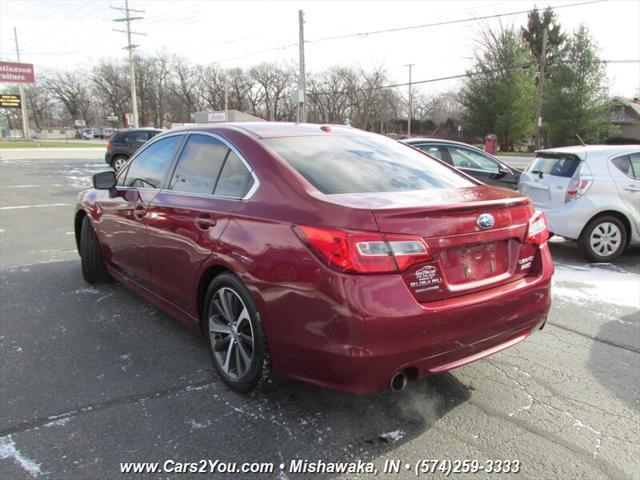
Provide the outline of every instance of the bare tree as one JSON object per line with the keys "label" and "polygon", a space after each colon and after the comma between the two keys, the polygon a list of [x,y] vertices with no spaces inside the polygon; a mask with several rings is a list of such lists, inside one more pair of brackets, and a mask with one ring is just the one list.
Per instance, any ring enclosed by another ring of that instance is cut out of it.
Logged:
{"label": "bare tree", "polygon": [[289,95],[293,87],[292,86],[293,75],[291,70],[287,68],[283,68],[275,64],[269,63],[263,63],[253,67],[250,71],[250,75],[257,83],[261,92],[264,105],[264,111],[265,117],[269,120],[280,120],[279,110],[280,104],[287,95]]}
{"label": "bare tree", "polygon": [[65,71],[54,72],[48,75],[43,83],[45,87],[55,99],[61,102],[72,121],[78,119],[82,119],[87,120],[91,106],[89,96],[89,92],[86,72],[78,71]]}

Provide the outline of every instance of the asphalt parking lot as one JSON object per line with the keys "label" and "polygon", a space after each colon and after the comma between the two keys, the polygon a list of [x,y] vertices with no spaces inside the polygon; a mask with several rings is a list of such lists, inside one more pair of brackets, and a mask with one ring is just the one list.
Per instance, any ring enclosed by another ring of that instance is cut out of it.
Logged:
{"label": "asphalt parking lot", "polygon": [[[89,185],[89,175],[105,168],[102,149],[0,150],[0,478],[102,479],[120,477],[119,462],[172,460],[190,462],[206,459],[239,462],[289,462],[295,459],[335,461],[361,460],[374,462],[381,470],[385,459],[411,464],[423,459],[508,459],[522,462],[518,478],[634,479],[640,477],[640,251],[630,250],[614,264],[590,265],[581,260],[573,243],[554,239],[551,249],[557,266],[552,313],[545,329],[512,349],[454,371],[413,383],[400,395],[385,391],[372,398],[353,397],[290,381],[269,395],[241,396],[226,389],[213,373],[204,339],[115,283],[92,288],[82,280],[72,227],[73,206],[78,192]],[[305,475],[289,475],[276,469],[275,478],[301,478]],[[414,474],[403,469],[395,478],[415,478]],[[516,476],[479,474],[474,479]]]}

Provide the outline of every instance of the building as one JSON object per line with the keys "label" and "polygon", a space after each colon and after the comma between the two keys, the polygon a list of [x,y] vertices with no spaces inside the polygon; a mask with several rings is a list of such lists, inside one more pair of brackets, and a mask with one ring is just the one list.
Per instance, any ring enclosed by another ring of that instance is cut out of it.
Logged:
{"label": "building", "polygon": [[230,110],[224,111],[208,111],[196,112],[194,115],[194,119],[195,123],[208,123],[231,122],[249,122],[264,121],[264,119],[235,110]]}
{"label": "building", "polygon": [[613,104],[611,108],[612,119],[612,123],[618,127],[620,131],[619,137],[640,141],[640,99],[636,98],[632,99],[628,99],[621,97],[614,97],[612,101]]}

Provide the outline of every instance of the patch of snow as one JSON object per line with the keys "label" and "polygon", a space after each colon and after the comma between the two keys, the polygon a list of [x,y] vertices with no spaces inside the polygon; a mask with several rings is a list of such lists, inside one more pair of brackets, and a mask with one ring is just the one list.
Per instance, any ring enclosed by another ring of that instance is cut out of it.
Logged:
{"label": "patch of snow", "polygon": [[555,282],[553,294],[571,301],[601,303],[640,308],[640,275],[617,268],[612,269],[611,266],[603,265],[582,267],[578,266],[556,265]]}
{"label": "patch of snow", "polygon": [[32,460],[26,457],[17,449],[15,444],[10,436],[0,437],[0,459],[10,459],[32,477],[35,477],[41,474],[40,465],[36,463]]}
{"label": "patch of snow", "polygon": [[43,427],[63,426],[68,423],[71,419],[71,418],[72,417],[69,416],[58,419],[59,420],[54,420],[43,425]]}
{"label": "patch of snow", "polygon": [[379,435],[379,438],[388,443],[395,443],[400,440],[406,435],[404,431],[398,430],[394,431],[385,433]]}
{"label": "patch of snow", "polygon": [[87,287],[85,288],[79,289],[74,292],[77,294],[89,294],[96,295],[102,293],[97,289],[93,287]]}

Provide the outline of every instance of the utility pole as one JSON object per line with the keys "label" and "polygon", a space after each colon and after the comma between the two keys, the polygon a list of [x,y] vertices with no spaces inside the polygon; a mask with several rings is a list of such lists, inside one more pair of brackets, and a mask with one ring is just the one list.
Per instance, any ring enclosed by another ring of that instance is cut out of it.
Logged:
{"label": "utility pole", "polygon": [[[21,109],[22,130],[23,134],[23,138],[27,141],[31,139],[29,129],[29,125],[27,107],[27,101],[23,84],[19,82],[19,89]],[[17,29],[14,25],[14,36],[17,61],[20,62],[20,52],[17,33]]]}
{"label": "utility pole", "polygon": [[546,60],[546,55],[548,36],[548,29],[546,26],[543,33],[542,47],[539,68],[538,82],[537,99],[537,114],[536,119],[537,123],[536,134],[536,148],[542,148],[542,113],[543,101]]}
{"label": "utility pole", "polygon": [[110,7],[113,9],[125,12],[125,17],[112,20],[118,22],[126,22],[126,30],[113,29],[114,31],[127,34],[127,46],[123,48],[128,50],[129,59],[131,92],[131,102],[133,119],[135,128],[139,127],[135,73],[134,56],[134,49],[140,46],[132,44],[132,35],[146,35],[146,33],[134,32],[131,29],[131,23],[136,20],[143,20],[141,16],[132,17],[130,13],[144,13],[144,10],[137,10],[129,8],[129,4],[128,0],[125,0],[125,7]]}
{"label": "utility pole", "polygon": [[225,117],[225,121],[228,121],[228,77],[225,73],[224,82],[224,103]]}
{"label": "utility pole", "polygon": [[299,10],[298,14],[299,24],[299,74],[300,78],[298,87],[299,91],[298,96],[298,118],[301,123],[306,123],[305,98],[306,98],[305,93],[305,63],[304,40],[304,14],[303,10]]}
{"label": "utility pole", "polygon": [[410,136],[411,134],[412,111],[412,67],[415,65],[413,64],[404,65],[409,68],[409,82],[408,105],[408,116],[407,135]]}

